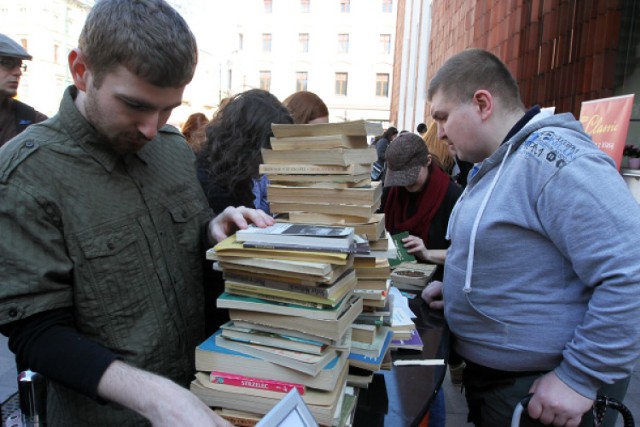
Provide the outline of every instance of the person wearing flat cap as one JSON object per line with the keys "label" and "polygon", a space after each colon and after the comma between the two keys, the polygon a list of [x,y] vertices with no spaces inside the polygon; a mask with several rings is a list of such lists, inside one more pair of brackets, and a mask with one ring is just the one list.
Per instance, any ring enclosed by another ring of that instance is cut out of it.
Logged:
{"label": "person wearing flat cap", "polygon": [[0,34],[0,146],[21,132],[31,124],[40,122],[48,118],[47,116],[39,112],[32,107],[13,98],[16,96],[21,76],[26,69],[26,64],[23,64],[23,60],[31,60],[32,56],[19,44],[4,34]]}
{"label": "person wearing flat cap", "polygon": [[450,242],[445,238],[449,217],[454,206],[462,192],[461,188],[451,181],[449,175],[436,165],[436,161],[429,152],[424,140],[416,134],[407,132],[398,136],[388,148],[386,152],[387,167],[384,185],[388,190],[384,204],[385,222],[386,229],[392,234],[408,231],[410,235],[402,240],[408,252],[416,257],[419,262],[438,264],[434,278],[442,278],[444,259]]}

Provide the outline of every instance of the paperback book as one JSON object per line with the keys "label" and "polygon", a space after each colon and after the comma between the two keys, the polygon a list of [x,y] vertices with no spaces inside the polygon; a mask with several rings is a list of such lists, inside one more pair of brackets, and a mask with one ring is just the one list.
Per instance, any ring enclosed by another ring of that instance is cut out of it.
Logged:
{"label": "paperback book", "polygon": [[352,227],[344,227],[288,223],[276,223],[274,225],[262,228],[251,225],[247,228],[236,232],[236,237],[237,241],[245,243],[245,248],[247,242],[257,242],[275,244],[279,243],[330,249],[337,248],[349,249],[353,245],[354,231]]}

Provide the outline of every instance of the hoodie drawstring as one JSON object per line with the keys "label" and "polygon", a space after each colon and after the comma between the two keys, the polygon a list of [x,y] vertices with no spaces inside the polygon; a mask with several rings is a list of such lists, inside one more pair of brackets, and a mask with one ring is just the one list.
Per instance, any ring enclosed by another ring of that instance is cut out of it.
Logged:
{"label": "hoodie drawstring", "polygon": [[476,215],[470,237],[468,254],[466,271],[465,282],[463,290],[466,294],[472,291],[471,283],[473,268],[476,235],[480,220],[500,176],[503,167],[507,158],[511,151],[512,146],[510,143],[508,147],[497,172],[483,199],[479,209]]}

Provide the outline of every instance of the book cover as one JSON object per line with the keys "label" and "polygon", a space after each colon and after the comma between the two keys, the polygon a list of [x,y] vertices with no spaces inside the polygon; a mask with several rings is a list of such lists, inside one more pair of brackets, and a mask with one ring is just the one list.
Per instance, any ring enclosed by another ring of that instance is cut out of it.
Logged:
{"label": "book cover", "polygon": [[393,333],[389,327],[381,326],[376,329],[376,333],[371,343],[365,343],[354,341],[352,343],[351,353],[355,353],[366,357],[375,358],[381,355],[386,351],[385,341],[390,333],[391,335],[390,340],[393,340]]}
{"label": "book cover", "polygon": [[325,225],[309,224],[301,224],[278,222],[271,226],[262,228],[251,225],[245,229],[236,231],[236,240],[240,242],[273,243],[278,243],[325,248],[350,248],[353,243],[354,232],[352,227],[342,227]]}
{"label": "book cover", "polygon": [[423,350],[424,345],[419,333],[416,328],[411,331],[411,335],[409,339],[392,339],[390,346],[391,349],[400,349],[419,350]]}
{"label": "book cover", "polygon": [[278,392],[283,393],[287,393],[292,389],[296,388],[301,395],[305,393],[305,386],[301,384],[285,382],[274,380],[238,375],[230,373],[218,371],[212,371],[210,374],[210,381],[216,383],[239,387],[253,388]]}
{"label": "book cover", "polygon": [[592,138],[594,143],[603,151],[610,155],[616,163],[618,170],[620,170],[631,114],[633,108],[634,94],[581,102],[580,120],[583,125],[585,132],[589,134]]}
{"label": "book cover", "polygon": [[395,246],[395,256],[389,259],[389,263],[392,269],[404,262],[416,262],[416,258],[411,254],[409,254],[401,240],[409,236],[409,233],[405,231],[405,232],[395,234],[390,236]]}

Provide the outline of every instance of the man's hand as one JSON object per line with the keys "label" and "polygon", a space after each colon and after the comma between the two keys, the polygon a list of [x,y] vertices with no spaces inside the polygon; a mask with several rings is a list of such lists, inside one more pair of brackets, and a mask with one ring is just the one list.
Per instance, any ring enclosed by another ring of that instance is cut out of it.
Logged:
{"label": "man's hand", "polygon": [[533,394],[528,406],[527,410],[530,417],[539,421],[544,424],[556,426],[577,427],[580,423],[583,414],[590,410],[593,404],[593,400],[587,398],[576,392],[559,379],[554,372],[551,372],[536,380],[529,391]]}
{"label": "man's hand", "polygon": [[151,421],[153,426],[193,426],[232,427],[232,425],[214,412],[188,390],[167,379],[149,372],[136,368],[119,361],[114,361],[104,373],[98,385],[98,395],[103,398],[120,404],[138,413]]}
{"label": "man's hand", "polygon": [[241,206],[239,207],[228,207],[221,213],[211,220],[208,225],[209,235],[212,245],[216,242],[220,242],[239,229],[246,229],[250,222],[261,228],[272,225],[276,222],[272,217],[261,210],[252,209]]}
{"label": "man's hand", "polygon": [[441,310],[444,308],[444,304],[442,296],[442,289],[443,283],[440,281],[431,281],[422,291],[421,296],[424,301],[428,304],[431,309],[436,309]]}

